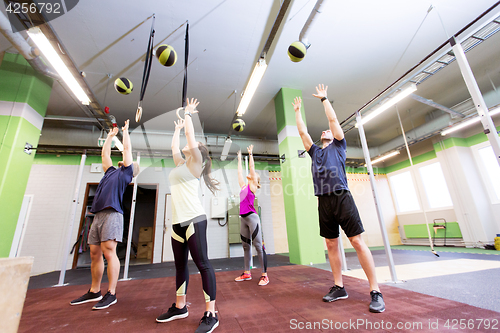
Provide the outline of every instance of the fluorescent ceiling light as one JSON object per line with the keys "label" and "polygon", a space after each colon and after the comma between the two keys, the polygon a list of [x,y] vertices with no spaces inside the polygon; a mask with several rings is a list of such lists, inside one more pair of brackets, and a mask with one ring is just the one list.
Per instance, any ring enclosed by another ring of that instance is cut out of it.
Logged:
{"label": "fluorescent ceiling light", "polygon": [[237,116],[241,116],[245,113],[256,90],[267,68],[267,64],[265,59],[261,58],[257,63],[254,68],[249,81],[245,89],[241,100],[237,109]]}
{"label": "fluorescent ceiling light", "polygon": [[115,146],[119,151],[123,152],[124,148],[123,149],[123,145],[115,135],[112,140],[115,144]]}
{"label": "fluorescent ceiling light", "polygon": [[[371,164],[374,164],[380,162],[396,155],[400,154],[400,151],[394,151],[390,153],[383,156],[377,158],[371,161]],[[365,163],[365,167],[367,166]]]}
{"label": "fluorescent ceiling light", "polygon": [[412,93],[417,90],[417,85],[413,83],[397,93],[391,98],[383,104],[376,108],[366,116],[362,117],[361,122],[363,125],[380,114],[406,97]]}
{"label": "fluorescent ceiling light", "polygon": [[82,88],[73,76],[69,70],[51,44],[39,28],[32,28],[28,30],[28,34],[30,37],[41,51],[47,60],[67,85],[76,97],[80,100],[82,104],[86,105],[90,105],[90,100]]}
{"label": "fluorescent ceiling light", "polygon": [[[460,123],[459,124],[441,132],[441,135],[444,136],[448,134],[459,130],[476,123],[480,122],[480,118],[481,117],[477,116],[476,117]],[[490,111],[489,112],[489,116],[493,116],[500,113],[500,107],[498,107],[494,109]]]}
{"label": "fluorescent ceiling light", "polygon": [[230,146],[231,148],[232,140],[228,137],[225,142],[223,148],[221,156],[221,161],[225,161],[229,152]]}

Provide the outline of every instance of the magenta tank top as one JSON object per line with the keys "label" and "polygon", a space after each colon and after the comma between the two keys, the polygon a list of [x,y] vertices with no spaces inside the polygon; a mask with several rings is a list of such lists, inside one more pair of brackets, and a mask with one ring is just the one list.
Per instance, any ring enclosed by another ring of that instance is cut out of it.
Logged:
{"label": "magenta tank top", "polygon": [[243,187],[242,188],[240,192],[240,215],[244,215],[253,212],[253,213],[257,213],[254,206],[255,194],[251,191],[249,186],[247,185]]}

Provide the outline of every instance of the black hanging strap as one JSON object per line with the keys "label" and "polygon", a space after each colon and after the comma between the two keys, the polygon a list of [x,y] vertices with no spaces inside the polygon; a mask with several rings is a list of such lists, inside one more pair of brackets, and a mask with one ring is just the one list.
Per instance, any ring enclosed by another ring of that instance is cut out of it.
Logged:
{"label": "black hanging strap", "polygon": [[189,24],[188,22],[186,26],[185,41],[185,54],[184,75],[183,85],[182,100],[182,107],[186,107],[187,87],[187,69],[188,65],[189,47]]}
{"label": "black hanging strap", "polygon": [[155,15],[153,14],[152,22],[149,39],[145,62],[141,87],[140,96],[140,105],[143,100],[150,74],[153,54],[154,40],[154,35],[155,31],[154,29]]}

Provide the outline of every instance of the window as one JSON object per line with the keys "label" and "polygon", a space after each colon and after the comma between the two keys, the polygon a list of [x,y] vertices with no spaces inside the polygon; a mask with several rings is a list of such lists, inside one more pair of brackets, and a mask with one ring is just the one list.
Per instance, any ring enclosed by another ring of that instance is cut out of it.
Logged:
{"label": "window", "polygon": [[390,183],[396,203],[397,207],[399,213],[421,210],[420,209],[417,196],[413,182],[411,173],[408,171],[390,177]]}
{"label": "window", "polygon": [[436,208],[449,207],[453,205],[440,164],[439,162],[425,166],[421,167],[420,166],[419,170],[422,182],[424,186],[425,191],[430,208]]}
{"label": "window", "polygon": [[490,146],[485,147],[478,150],[483,166],[486,171],[487,178],[493,189],[496,196],[497,200],[500,200],[500,167],[496,159],[493,149],[490,144]]}

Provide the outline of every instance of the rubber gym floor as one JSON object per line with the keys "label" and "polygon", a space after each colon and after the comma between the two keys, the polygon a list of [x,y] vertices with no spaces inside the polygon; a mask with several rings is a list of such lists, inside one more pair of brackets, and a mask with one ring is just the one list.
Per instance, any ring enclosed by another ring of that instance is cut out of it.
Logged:
{"label": "rubber gym floor", "polygon": [[[367,308],[370,300],[368,284],[354,252],[346,251],[347,268],[344,272],[344,284],[349,295],[348,299],[327,303],[322,302],[322,298],[334,284],[328,263],[308,266],[290,264],[287,255],[268,255],[269,286],[257,286],[260,268],[252,269],[254,280],[234,283],[234,278],[242,272],[243,258],[219,259],[211,260],[217,279],[217,296],[216,307],[220,323],[214,332],[293,332],[298,331],[321,332],[335,331],[344,332],[490,332],[500,331],[500,291],[498,287],[500,272],[500,251],[436,247],[439,257],[434,256],[428,247],[393,246],[392,250],[398,282],[393,283],[384,249],[372,248],[380,286],[386,305],[386,312],[378,314],[370,313]],[[68,302],[86,292],[90,285],[90,269],[69,270],[66,275],[67,287],[52,287],[58,282],[59,271],[31,277],[18,332],[194,332],[203,314],[204,306],[200,276],[194,264],[190,262],[190,278],[188,292],[189,317],[167,323],[156,323],[155,318],[168,309],[175,300],[175,270],[173,262],[130,266],[129,281],[119,281],[117,289],[118,303],[105,310],[91,311],[92,303],[71,307]],[[105,276],[102,291],[107,287]]]}

